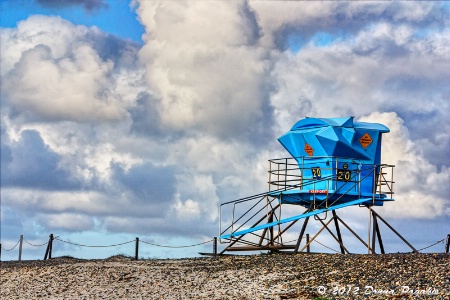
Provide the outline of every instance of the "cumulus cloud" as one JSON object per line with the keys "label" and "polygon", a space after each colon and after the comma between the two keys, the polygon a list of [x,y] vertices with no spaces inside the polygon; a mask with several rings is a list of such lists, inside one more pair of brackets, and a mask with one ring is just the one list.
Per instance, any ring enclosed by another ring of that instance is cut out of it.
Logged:
{"label": "cumulus cloud", "polygon": [[59,59],[65,56],[70,50],[73,41],[76,41],[87,35],[88,29],[84,26],[76,26],[69,22],[59,17],[51,17],[40,15],[33,15],[26,20],[22,21],[17,24],[17,28],[2,28],[1,34],[2,42],[1,48],[2,54],[2,76],[13,69],[15,64],[19,61],[24,52],[33,48],[38,45],[44,45],[50,48],[55,59]]}
{"label": "cumulus cloud", "polygon": [[186,219],[198,219],[200,216],[200,207],[199,203],[191,199],[189,199],[183,202],[180,200],[178,200],[174,207],[177,214],[179,218]]}
{"label": "cumulus cloud", "polygon": [[448,17],[449,12],[442,6],[424,2],[412,4],[405,3],[371,2],[334,2],[326,3],[314,2],[304,3],[292,1],[285,1],[281,6],[278,2],[270,1],[250,1],[251,7],[256,11],[258,21],[263,33],[262,44],[282,50],[289,50],[293,46],[297,49],[322,33],[329,33],[332,39],[337,40],[344,38],[351,38],[364,29],[380,22],[412,25],[420,27],[436,26],[435,21],[441,22]]}
{"label": "cumulus cloud", "polygon": [[45,144],[38,131],[26,130],[21,133],[18,142],[12,142],[8,147],[7,143],[2,145],[2,158],[1,162],[2,166],[2,173],[7,176],[1,176],[1,184],[3,188],[12,186],[16,187],[44,189],[68,189],[72,190],[79,187],[79,182],[60,166],[61,157]]}
{"label": "cumulus cloud", "polygon": [[[217,219],[217,209],[219,202],[219,198],[218,198],[215,184],[211,176],[200,175],[196,174],[187,174],[190,176],[183,176],[182,178],[178,178],[179,185],[178,189],[183,196],[179,195],[177,203],[173,206],[177,214],[184,218],[184,215],[191,217],[202,214],[205,220],[213,222]],[[186,197],[188,199],[183,199],[182,197]]]}
{"label": "cumulus cloud", "polygon": [[[132,53],[132,47],[127,42],[117,43],[115,37],[109,37],[94,28],[90,29],[83,26],[76,26],[62,19],[55,17],[34,16],[20,23],[17,29],[6,29],[2,34],[2,55],[5,55],[3,71],[6,79],[2,87],[2,103],[8,102],[13,114],[25,114],[32,118],[42,119],[52,121],[71,120],[75,121],[116,120],[124,118],[129,99],[123,99],[117,91],[120,87],[115,77],[120,76],[120,72],[113,72],[115,65],[127,60]],[[114,48],[122,50],[104,52],[103,47],[108,44],[115,43]],[[16,44],[16,48],[11,47]]]}
{"label": "cumulus cloud", "polygon": [[79,232],[86,231],[90,229],[94,228],[94,220],[90,216],[86,215],[67,213],[62,213],[60,214],[42,215],[38,217],[38,221],[42,226],[51,230],[61,230],[71,232]]}
{"label": "cumulus cloud", "polygon": [[268,92],[272,88],[266,74],[271,64],[266,60],[267,50],[256,46],[260,34],[253,12],[246,2],[234,2],[217,1],[210,3],[199,1],[141,1],[138,10],[141,21],[147,29],[145,43],[140,52],[141,61],[146,65],[148,83],[155,95],[159,100],[158,111],[163,126],[178,131],[195,130],[227,137],[241,135],[248,137],[262,131],[257,128],[264,125],[267,133],[272,121],[268,101]]}
{"label": "cumulus cloud", "polygon": [[404,127],[403,120],[394,113],[373,113],[358,120],[368,122],[378,122],[384,124],[390,128],[391,132],[383,136],[382,152],[383,162],[395,165],[394,174],[394,182],[395,202],[386,204],[383,210],[384,215],[391,217],[402,218],[408,217],[425,218],[433,218],[448,215],[450,204],[448,197],[450,193],[450,189],[446,183],[450,181],[450,168],[446,167],[439,168],[429,162],[426,154],[421,151],[421,141],[414,141],[410,139],[408,128]]}
{"label": "cumulus cloud", "polygon": [[[356,41],[352,44],[341,42],[337,42],[326,47],[308,46],[296,54],[289,54],[282,57],[275,67],[274,76],[278,83],[279,89],[272,99],[277,113],[277,120],[281,120],[283,129],[288,124],[292,124],[296,116],[308,114],[325,116],[334,115],[356,115],[367,114],[373,111],[388,111],[392,109],[406,115],[417,114],[425,114],[432,111],[443,116],[443,111],[437,107],[448,107],[447,94],[448,62],[447,55],[440,52],[419,51],[416,46],[424,41],[412,39],[407,45],[401,46],[406,55],[397,56],[383,51],[386,47],[376,43],[383,50],[362,54],[355,54],[356,49],[367,45],[368,41]],[[377,38],[373,36],[379,30],[375,29],[358,33],[373,42]],[[431,105],[424,105],[424,99],[434,98]],[[430,70],[422,71],[427,64],[435,66]],[[392,42],[393,37],[384,37]],[[430,43],[436,42],[431,36]],[[433,122],[432,117],[425,122]],[[421,84],[422,88],[418,88],[417,83]],[[421,89],[419,93],[413,90]],[[397,84],[403,85],[401,89]],[[382,68],[379,62],[383,62]],[[444,37],[447,32],[443,31]]]}
{"label": "cumulus cloud", "polygon": [[[81,46],[74,50],[74,58],[57,61],[51,56],[51,50],[47,47],[40,45],[24,53],[11,76],[4,86],[6,97],[10,99],[16,110],[28,112],[29,111],[45,119],[55,120],[91,120],[99,118],[107,120],[121,119],[123,113],[117,104],[118,99],[111,95],[104,95],[103,91],[105,86],[108,75],[112,67],[111,63],[102,64],[97,56],[89,46]],[[18,85],[22,88],[17,89]]]}

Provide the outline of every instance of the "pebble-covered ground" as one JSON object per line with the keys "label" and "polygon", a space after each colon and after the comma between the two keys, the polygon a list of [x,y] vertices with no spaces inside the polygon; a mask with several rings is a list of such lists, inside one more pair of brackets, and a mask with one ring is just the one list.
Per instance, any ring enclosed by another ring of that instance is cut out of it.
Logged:
{"label": "pebble-covered ground", "polygon": [[1,299],[197,299],[391,299],[450,299],[450,254],[388,254],[384,255],[328,254],[280,254],[266,255],[262,254],[249,256],[227,256],[169,260],[145,260],[135,261],[130,258],[118,256],[103,260],[82,260],[71,258],[56,258],[44,261],[1,262]]}

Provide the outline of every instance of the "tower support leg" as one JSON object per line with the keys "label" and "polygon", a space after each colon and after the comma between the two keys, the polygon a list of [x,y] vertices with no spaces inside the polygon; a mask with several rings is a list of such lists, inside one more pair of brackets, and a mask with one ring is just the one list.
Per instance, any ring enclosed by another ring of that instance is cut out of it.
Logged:
{"label": "tower support leg", "polygon": [[332,220],[332,217],[328,222],[324,224],[324,225],[313,237],[306,245],[302,247],[303,248],[298,251],[301,252],[311,244],[315,239],[326,227],[326,226],[330,224]]}
{"label": "tower support leg", "polygon": [[404,242],[414,251],[412,252],[418,253],[418,251],[402,236],[390,225],[379,215],[374,211],[372,209],[372,211],[375,215],[377,217],[387,226]]}
{"label": "tower support leg", "polygon": [[341,253],[344,254],[345,252],[344,248],[341,234],[338,222],[337,215],[334,209],[332,212],[335,225],[338,239],[340,246]]}
{"label": "tower support leg", "polygon": [[377,241],[376,230],[377,225],[376,220],[376,215],[372,212],[374,211],[370,210],[371,212],[372,217],[373,221],[372,228],[372,254],[376,254],[376,239]]}
{"label": "tower support leg", "polygon": [[302,228],[298,239],[296,245],[294,252],[294,253],[298,253],[299,247],[301,242],[303,238],[304,233],[309,220],[309,217],[307,217],[304,222],[302,226]]}
{"label": "tower support leg", "polygon": [[[268,230],[269,237],[268,246],[274,246],[274,227],[270,227]],[[274,214],[274,210],[273,209],[269,215],[268,222],[268,223],[272,223],[274,218],[273,219]]]}
{"label": "tower support leg", "polygon": [[374,214],[374,224],[377,236],[377,237],[379,244],[380,250],[382,254],[385,254],[384,248],[382,240],[381,235],[378,224],[377,218]]}
{"label": "tower support leg", "polygon": [[343,252],[341,252],[342,254],[349,253],[349,252],[342,243],[334,234],[328,227],[327,225],[328,224],[334,219],[333,216],[327,224],[326,225],[320,218],[319,220],[327,231],[331,234],[334,239],[338,242]]}
{"label": "tower support leg", "polygon": [[352,233],[366,248],[368,247],[367,243],[357,234],[338,216],[337,215],[337,219]]}

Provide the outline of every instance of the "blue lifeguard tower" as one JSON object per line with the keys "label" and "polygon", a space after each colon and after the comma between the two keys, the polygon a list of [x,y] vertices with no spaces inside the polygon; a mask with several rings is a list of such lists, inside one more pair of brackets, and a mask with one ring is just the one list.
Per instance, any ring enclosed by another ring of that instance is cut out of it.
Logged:
{"label": "blue lifeguard tower", "polygon": [[[375,206],[382,206],[385,202],[393,201],[393,171],[394,165],[381,164],[381,150],[382,134],[389,132],[389,128],[381,124],[360,122],[355,122],[353,116],[343,118],[306,118],[299,121],[285,134],[277,139],[292,157],[269,160],[269,191],[260,194],[224,203],[220,207],[220,242],[229,244],[221,253],[232,251],[257,251],[261,250],[298,252],[309,251],[309,246],[325,228],[331,234],[340,246],[341,253],[349,253],[342,240],[339,224],[343,225],[367,247],[369,253],[374,253],[377,239],[381,253],[385,253],[377,220],[382,221],[408,245],[415,252],[417,251],[394,229],[371,208]],[[370,211],[371,224],[373,219],[372,236],[367,243],[362,239],[335,213],[338,210],[350,206],[367,207]],[[300,248],[310,216],[322,223],[323,227],[311,240],[307,234],[305,246]],[[282,240],[300,219],[304,221],[296,240],[287,242]],[[307,209],[301,213],[293,213],[293,206]],[[336,228],[336,235],[330,230],[329,225],[333,221]],[[326,223],[328,213],[333,215]],[[224,227],[222,222],[232,224]],[[226,211],[232,214],[227,219]],[[289,209],[282,209],[285,205],[289,205]]]}

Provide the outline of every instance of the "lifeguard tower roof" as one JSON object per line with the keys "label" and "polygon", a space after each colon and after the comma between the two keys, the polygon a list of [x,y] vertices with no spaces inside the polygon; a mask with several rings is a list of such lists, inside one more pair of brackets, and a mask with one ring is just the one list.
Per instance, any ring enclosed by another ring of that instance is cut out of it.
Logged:
{"label": "lifeguard tower roof", "polygon": [[381,124],[360,122],[354,122],[354,117],[346,117],[342,118],[306,118],[299,121],[291,128],[289,132],[280,137],[278,140],[293,157],[312,156],[320,157],[325,156],[346,157],[360,160],[365,163],[376,164],[380,164],[381,150],[381,134],[389,132],[389,128]]}

